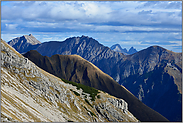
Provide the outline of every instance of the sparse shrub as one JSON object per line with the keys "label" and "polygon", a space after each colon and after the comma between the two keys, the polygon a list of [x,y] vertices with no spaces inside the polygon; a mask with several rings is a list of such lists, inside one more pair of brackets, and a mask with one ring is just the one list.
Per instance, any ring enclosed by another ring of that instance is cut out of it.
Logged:
{"label": "sparse shrub", "polygon": [[74,122],[72,120],[68,120],[68,122]]}
{"label": "sparse shrub", "polygon": [[75,91],[73,91],[76,96],[80,96],[80,94]]}
{"label": "sparse shrub", "polygon": [[80,88],[84,91],[83,92],[90,94],[91,99],[92,97],[91,101],[95,101],[95,95],[96,97],[99,92],[97,89],[91,87],[78,83],[70,81],[63,79],[61,80],[64,81],[66,83],[72,84],[72,85],[77,87],[78,91]]}
{"label": "sparse shrub", "polygon": [[97,98],[100,99],[101,98],[100,95],[97,95]]}
{"label": "sparse shrub", "polygon": [[84,105],[84,108],[89,112],[90,112],[91,115],[96,117],[96,116],[93,112],[89,111]]}
{"label": "sparse shrub", "polygon": [[85,103],[86,101],[93,109],[93,107],[87,99],[85,99]]}
{"label": "sparse shrub", "polygon": [[76,96],[80,96],[80,94],[75,91],[73,91],[71,88],[70,91],[75,92],[74,93]]}

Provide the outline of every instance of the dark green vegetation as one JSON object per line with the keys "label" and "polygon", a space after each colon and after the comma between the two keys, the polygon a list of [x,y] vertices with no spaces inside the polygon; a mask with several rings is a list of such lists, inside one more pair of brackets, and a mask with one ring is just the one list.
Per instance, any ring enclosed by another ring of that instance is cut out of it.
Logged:
{"label": "dark green vegetation", "polygon": [[72,91],[72,93],[73,91],[76,96],[80,96],[80,94],[75,91],[74,92],[71,88],[70,90]]}
{"label": "dark green vegetation", "polygon": [[93,107],[87,99],[85,99],[85,103],[86,101],[93,109]]}
{"label": "dark green vegetation", "polygon": [[124,99],[128,104],[129,110],[138,120],[143,121],[152,121],[150,122],[157,121],[168,121],[167,119],[157,112],[153,110],[147,106],[138,99],[126,89],[122,86],[117,83],[116,81],[93,65],[91,63],[80,57],[75,55],[54,55],[51,57],[43,56],[36,51],[32,50],[23,55],[33,62],[38,66],[44,70],[58,77],[62,78],[66,80],[72,81],[101,90],[106,92],[118,98]]}
{"label": "dark green vegetation", "polygon": [[100,95],[97,95],[97,98],[100,99],[101,98]]}
{"label": "dark green vegetation", "polygon": [[[78,83],[70,81],[63,79],[61,80],[64,81],[66,83],[72,84],[72,85],[77,87],[78,91],[80,88],[84,91],[83,92],[90,94],[91,99],[92,97],[91,101],[95,101],[95,96],[96,96],[98,97],[99,96],[101,96],[99,95],[98,96],[97,95],[99,92],[97,89],[91,87]],[[72,91],[76,94],[74,95],[80,96],[80,94],[75,91],[71,90]]]}
{"label": "dark green vegetation", "polygon": [[75,121],[69,120],[67,121],[69,122],[73,122]]}

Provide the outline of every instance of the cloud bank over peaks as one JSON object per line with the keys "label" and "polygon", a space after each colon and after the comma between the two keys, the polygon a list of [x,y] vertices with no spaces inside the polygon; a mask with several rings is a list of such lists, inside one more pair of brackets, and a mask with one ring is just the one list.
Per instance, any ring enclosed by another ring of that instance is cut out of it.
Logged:
{"label": "cloud bank over peaks", "polygon": [[[101,35],[109,35],[117,38],[113,38],[116,42],[114,43],[118,43],[126,38],[125,36],[133,35],[130,41],[137,41],[137,42],[150,40],[153,42],[155,39],[148,39],[148,37],[153,37],[158,41],[170,41],[165,37],[164,39],[160,36],[165,34],[170,36],[171,41],[177,41],[177,35],[180,35],[179,41],[182,41],[182,6],[181,1],[2,1],[1,8],[1,29],[2,37],[9,34],[19,34],[23,33],[25,34],[30,33],[38,35],[46,34],[56,36],[63,35],[62,39],[70,35],[78,36],[89,34],[89,36],[93,36],[95,38],[102,39]],[[104,38],[101,42],[110,46],[108,40],[110,39]],[[126,34],[121,36],[121,33],[125,33]],[[141,38],[136,39],[140,36]],[[116,37],[120,36],[120,38]],[[159,39],[156,38],[160,37]]]}

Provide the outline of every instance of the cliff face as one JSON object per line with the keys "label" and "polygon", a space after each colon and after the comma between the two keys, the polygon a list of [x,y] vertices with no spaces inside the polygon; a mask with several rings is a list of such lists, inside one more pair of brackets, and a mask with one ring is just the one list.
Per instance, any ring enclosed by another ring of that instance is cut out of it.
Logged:
{"label": "cliff face", "polygon": [[91,100],[91,96],[90,93],[85,92],[82,88],[78,89],[78,87],[65,83],[61,79],[54,76],[46,72],[38,67],[33,63],[24,57],[3,41],[1,41],[1,121],[10,122],[16,121],[23,122],[66,122],[64,121],[86,122],[101,121],[99,122],[114,121],[123,121],[127,122],[130,121],[135,122],[139,121],[128,111],[128,105],[123,99],[119,99],[109,95],[101,91],[96,90],[98,95],[95,95],[95,100]]}

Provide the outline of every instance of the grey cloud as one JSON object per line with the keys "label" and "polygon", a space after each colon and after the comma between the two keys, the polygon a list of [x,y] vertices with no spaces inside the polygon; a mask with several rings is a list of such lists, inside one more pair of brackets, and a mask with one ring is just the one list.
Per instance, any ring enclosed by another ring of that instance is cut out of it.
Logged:
{"label": "grey cloud", "polygon": [[160,42],[153,41],[147,42],[149,41],[142,41],[141,44],[155,45],[176,45],[178,43],[174,43],[167,41],[158,41]]}
{"label": "grey cloud", "polygon": [[181,50],[182,48],[182,46],[173,46],[172,45],[173,49],[177,49]]}
{"label": "grey cloud", "polygon": [[166,6],[166,9],[176,9],[180,8],[181,10],[182,6],[182,3],[179,1],[174,1],[170,3]]}
{"label": "grey cloud", "polygon": [[148,2],[144,2],[144,4],[137,7],[137,8],[141,8],[145,7],[148,8],[146,7],[150,8],[148,7],[154,8],[158,8],[173,9],[181,9],[182,8],[182,4],[181,1],[146,1]]}

